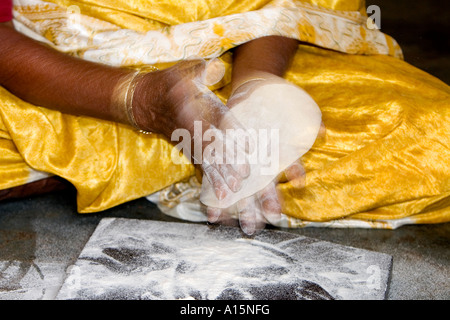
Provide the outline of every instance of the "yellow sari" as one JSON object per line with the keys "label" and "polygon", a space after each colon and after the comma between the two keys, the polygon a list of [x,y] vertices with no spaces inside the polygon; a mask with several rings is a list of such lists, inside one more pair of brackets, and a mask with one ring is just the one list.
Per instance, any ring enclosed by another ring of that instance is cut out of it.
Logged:
{"label": "yellow sari", "polygon": [[[283,211],[286,217],[280,225],[285,227],[316,226],[394,228],[405,224],[450,222],[450,89],[448,85],[403,61],[401,50],[395,40],[376,29],[367,16],[364,0],[277,0],[273,1],[261,0],[186,1],[126,0],[15,0],[14,23],[18,30],[61,51],[89,60],[121,67],[155,65],[162,68],[192,56],[207,58],[219,57],[228,67],[222,82],[212,89],[225,103],[230,93],[231,49],[250,40],[267,35],[281,35],[298,39],[311,45],[301,45],[285,78],[308,91],[321,108],[326,129],[325,141],[318,141],[302,159],[307,173],[305,188],[297,189],[288,183],[280,183],[278,187],[284,198]],[[174,164],[170,159],[172,145],[159,135],[143,135],[123,125],[84,117],[71,116],[26,103],[0,87],[0,190],[24,184],[51,175],[58,175],[71,182],[77,189],[78,212],[85,213],[101,211],[131,200],[153,194],[162,209],[174,213],[173,208],[182,204],[179,194],[191,189],[193,201],[199,195],[194,168],[187,159],[184,164]]]}

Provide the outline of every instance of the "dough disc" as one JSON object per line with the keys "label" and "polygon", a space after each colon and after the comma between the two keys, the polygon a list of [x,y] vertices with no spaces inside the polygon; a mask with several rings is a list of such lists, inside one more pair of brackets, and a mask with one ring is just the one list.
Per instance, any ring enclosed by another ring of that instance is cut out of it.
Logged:
{"label": "dough disc", "polygon": [[264,188],[270,183],[284,170],[304,155],[313,145],[319,132],[321,123],[321,112],[317,104],[304,90],[290,83],[271,83],[262,85],[253,91],[248,98],[244,100],[231,109],[232,113],[248,131],[252,137],[253,147],[249,159],[251,171],[250,176],[244,181],[240,190],[235,193],[231,193],[222,200],[218,200],[211,185],[204,175],[203,180],[200,201],[208,207],[227,208],[244,198],[251,196]]}

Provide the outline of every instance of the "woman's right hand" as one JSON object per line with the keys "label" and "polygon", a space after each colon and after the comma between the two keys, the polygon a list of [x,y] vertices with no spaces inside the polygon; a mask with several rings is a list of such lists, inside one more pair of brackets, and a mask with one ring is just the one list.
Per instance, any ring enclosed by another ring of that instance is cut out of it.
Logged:
{"label": "woman's right hand", "polygon": [[[214,188],[215,194],[220,201],[230,192],[237,192],[240,188],[243,180],[248,177],[250,168],[247,162],[238,163],[226,161],[229,159],[246,159],[247,147],[232,139],[226,133],[227,129],[238,129],[245,132],[230,111],[208,87],[220,81],[224,74],[224,68],[220,61],[214,60],[207,62],[201,59],[181,62],[169,68],[147,74],[143,80],[138,85],[135,93],[136,99],[133,104],[134,116],[140,129],[161,134],[173,142],[174,138],[179,138],[181,132],[184,144],[186,146],[185,137],[191,138],[185,149],[181,150],[190,161],[200,167],[204,175]],[[158,88],[158,92],[146,90],[148,88]],[[235,151],[233,155],[227,154],[231,150]]]}

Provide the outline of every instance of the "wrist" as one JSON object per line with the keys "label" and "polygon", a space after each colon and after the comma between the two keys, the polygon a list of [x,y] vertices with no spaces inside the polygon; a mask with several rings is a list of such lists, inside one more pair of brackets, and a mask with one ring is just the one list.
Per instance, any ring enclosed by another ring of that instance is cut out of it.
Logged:
{"label": "wrist", "polygon": [[117,82],[113,91],[111,99],[110,108],[110,112],[114,121],[129,125],[134,126],[134,122],[130,115],[129,111],[131,91],[133,83],[136,79],[138,75],[138,71],[131,71],[125,73]]}
{"label": "wrist", "polygon": [[131,111],[134,118],[135,127],[145,132],[161,133],[164,134],[163,126],[161,126],[162,118],[157,114],[160,114],[160,110],[164,110],[165,101],[164,97],[167,91],[166,86],[161,76],[160,72],[149,72],[141,75],[135,89],[133,101],[133,107]]}
{"label": "wrist", "polygon": [[156,96],[160,91],[155,86],[151,72],[137,70],[129,72],[125,77],[121,78],[116,86],[112,99],[111,111],[114,115],[115,121],[129,125],[143,132],[155,132],[155,122],[152,116],[152,109],[159,100]]}
{"label": "wrist", "polygon": [[235,95],[234,94],[242,89],[245,89],[245,87],[256,81],[263,81],[268,79],[272,77],[274,77],[274,75],[264,71],[256,70],[249,70],[249,71],[245,73],[245,74],[238,77],[233,78],[232,83],[232,88],[230,97],[231,96]]}

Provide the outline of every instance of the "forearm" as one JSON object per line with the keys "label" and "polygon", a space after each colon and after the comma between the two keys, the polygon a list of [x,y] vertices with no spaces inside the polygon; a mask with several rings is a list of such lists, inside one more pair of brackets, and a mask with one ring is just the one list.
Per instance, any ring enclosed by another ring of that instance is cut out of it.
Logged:
{"label": "forearm", "polygon": [[299,42],[294,39],[277,36],[270,36],[257,39],[244,44],[236,48],[234,52],[233,63],[232,85],[233,90],[243,82],[250,78],[257,72],[265,72],[273,74],[280,77],[284,75],[292,60],[298,47]]}
{"label": "forearm", "polygon": [[0,85],[25,101],[41,106],[58,110],[65,113],[90,116],[102,119],[120,122],[127,122],[123,112],[115,107],[111,102],[114,90],[118,82],[128,75],[130,71],[118,68],[114,68],[82,60],[57,51],[47,46],[33,40],[17,32],[12,28],[2,25],[0,29],[0,39],[2,46],[0,53]]}
{"label": "forearm", "polygon": [[0,42],[2,46],[0,53],[0,84],[18,97],[33,104],[71,114],[88,116],[133,125],[143,130],[161,134],[170,139],[174,130],[180,128],[192,129],[196,120],[204,120],[205,110],[209,110],[208,114],[221,110],[220,100],[210,98],[198,86],[197,80],[208,74],[205,60],[194,60],[181,62],[172,67],[133,78],[134,71],[121,68],[115,68],[79,59],[60,52],[24,36],[13,29],[0,25]]}

